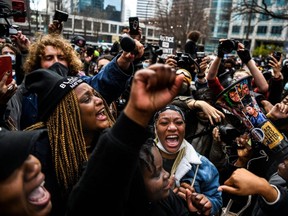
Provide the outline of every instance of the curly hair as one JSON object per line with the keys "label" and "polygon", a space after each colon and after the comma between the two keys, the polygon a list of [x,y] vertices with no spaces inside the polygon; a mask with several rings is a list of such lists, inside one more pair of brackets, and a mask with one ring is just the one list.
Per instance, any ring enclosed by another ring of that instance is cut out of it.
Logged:
{"label": "curly hair", "polygon": [[50,34],[46,35],[40,35],[35,42],[32,43],[29,48],[29,52],[25,62],[24,61],[23,69],[26,74],[31,72],[37,69],[41,68],[41,56],[45,55],[44,54],[44,51],[46,46],[52,46],[63,51],[65,55],[65,60],[67,61],[69,70],[69,75],[76,75],[79,71],[83,69],[83,64],[77,55],[76,51],[74,49],[69,41],[64,38],[60,35],[53,34]]}
{"label": "curly hair", "polygon": [[187,38],[195,42],[197,42],[199,39],[201,35],[201,32],[199,31],[193,30],[195,31],[191,31],[187,33]]}

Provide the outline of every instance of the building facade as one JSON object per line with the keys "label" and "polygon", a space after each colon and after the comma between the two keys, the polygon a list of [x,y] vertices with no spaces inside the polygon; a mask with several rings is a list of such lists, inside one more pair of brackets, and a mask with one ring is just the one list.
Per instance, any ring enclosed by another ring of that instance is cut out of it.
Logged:
{"label": "building facade", "polygon": [[[288,20],[278,19],[273,18],[266,16],[262,14],[247,14],[239,15],[232,13],[229,25],[228,37],[237,39],[241,41],[248,41],[250,46],[250,50],[254,50],[254,48],[263,44],[273,44],[284,47],[284,48],[288,54],[287,45],[288,35],[288,31],[287,27],[288,23]],[[287,7],[287,1],[275,1],[270,0],[266,1],[268,9],[276,13],[282,10],[281,9]],[[233,7],[237,6],[238,2],[237,0],[233,0]],[[257,4],[261,5],[262,0],[258,0]]]}

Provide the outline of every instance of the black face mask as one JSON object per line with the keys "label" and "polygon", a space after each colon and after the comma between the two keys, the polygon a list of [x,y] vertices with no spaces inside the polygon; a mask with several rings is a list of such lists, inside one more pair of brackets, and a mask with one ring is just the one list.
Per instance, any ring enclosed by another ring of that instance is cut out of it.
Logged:
{"label": "black face mask", "polygon": [[51,66],[47,69],[49,69],[56,72],[58,74],[64,77],[67,77],[68,75],[69,69],[65,66],[62,64],[58,62],[55,63]]}

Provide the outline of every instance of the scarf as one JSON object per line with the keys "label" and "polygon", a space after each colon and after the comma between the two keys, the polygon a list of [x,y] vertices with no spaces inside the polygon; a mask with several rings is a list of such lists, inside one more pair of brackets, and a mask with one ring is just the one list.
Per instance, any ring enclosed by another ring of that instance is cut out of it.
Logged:
{"label": "scarf", "polygon": [[[180,146],[181,147],[177,150],[178,154],[175,160],[171,171],[171,175],[175,175],[174,176],[176,182],[176,186],[179,187],[181,178],[192,168],[192,164],[195,164],[199,166],[202,163],[197,153],[191,144],[189,143],[184,139],[183,140],[183,141]],[[173,153],[167,151],[163,146],[159,140],[156,145],[162,151],[168,154],[172,154]],[[195,173],[194,180],[196,177],[196,171]]]}

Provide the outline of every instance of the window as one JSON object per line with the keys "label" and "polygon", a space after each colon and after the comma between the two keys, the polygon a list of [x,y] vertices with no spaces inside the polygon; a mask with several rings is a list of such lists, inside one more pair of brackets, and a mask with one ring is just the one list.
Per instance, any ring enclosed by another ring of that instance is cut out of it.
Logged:
{"label": "window", "polygon": [[266,34],[267,32],[267,26],[258,26],[257,30],[257,34]]}
{"label": "window", "polygon": [[265,21],[270,19],[268,15],[262,14],[260,14],[260,18],[259,16],[260,21]]}
{"label": "window", "polygon": [[271,30],[271,34],[276,35],[281,35],[282,31],[282,26],[272,26]]}
{"label": "window", "polygon": [[105,23],[102,23],[102,32],[109,32],[109,24]]}
{"label": "window", "polygon": [[240,26],[233,26],[232,29],[232,33],[240,33]]}
{"label": "window", "polygon": [[99,32],[100,30],[100,23],[98,22],[94,22],[94,26],[92,27],[94,27],[94,31]]}
{"label": "window", "polygon": [[65,24],[65,27],[70,28],[72,27],[72,19],[70,18],[69,17]]}
{"label": "window", "polygon": [[86,30],[91,30],[91,21],[84,20],[84,26]]}
{"label": "window", "polygon": [[82,29],[82,20],[75,19],[75,28],[78,29]]}
{"label": "window", "polygon": [[287,1],[285,0],[276,0],[276,5],[279,6],[285,6],[287,3]]}
{"label": "window", "polygon": [[153,36],[153,29],[148,29],[148,36]]}
{"label": "window", "polygon": [[[250,26],[249,30],[249,34],[252,34],[254,29],[254,26]],[[244,33],[247,33],[248,29],[248,26],[245,26],[244,29]]]}
{"label": "window", "polygon": [[110,28],[112,29],[110,29],[111,33],[117,33],[117,25],[115,25],[111,24]]}

